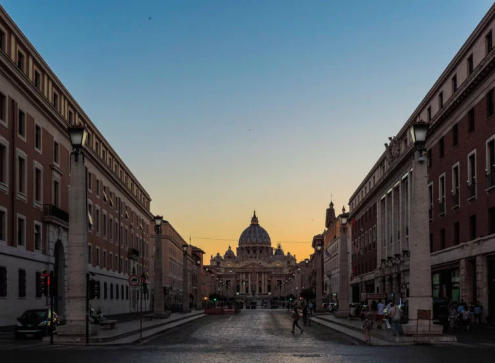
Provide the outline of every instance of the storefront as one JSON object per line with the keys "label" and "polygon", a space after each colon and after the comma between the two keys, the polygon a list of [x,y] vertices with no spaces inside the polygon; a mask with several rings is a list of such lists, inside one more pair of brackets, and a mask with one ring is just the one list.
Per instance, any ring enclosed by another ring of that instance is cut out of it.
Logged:
{"label": "storefront", "polygon": [[460,302],[460,280],[459,265],[446,268],[433,269],[432,273],[432,294],[434,298],[447,298],[453,301]]}

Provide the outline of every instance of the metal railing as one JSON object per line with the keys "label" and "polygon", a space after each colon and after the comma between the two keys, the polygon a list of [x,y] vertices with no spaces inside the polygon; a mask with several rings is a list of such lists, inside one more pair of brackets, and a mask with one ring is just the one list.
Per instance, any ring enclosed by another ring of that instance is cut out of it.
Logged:
{"label": "metal railing", "polygon": [[445,214],[445,201],[443,200],[441,201],[439,201],[439,213],[440,215]]}
{"label": "metal railing", "polygon": [[69,221],[69,213],[56,206],[51,204],[45,204],[44,207],[44,215],[57,218],[62,221],[68,223]]}
{"label": "metal railing", "polygon": [[139,256],[140,254],[138,250],[133,248],[128,248],[128,258],[139,259]]}
{"label": "metal railing", "polygon": [[487,189],[492,187],[495,186],[495,172],[493,172],[489,174],[486,174],[486,185]]}
{"label": "metal railing", "polygon": [[460,198],[459,193],[456,193],[452,195],[453,205],[454,208],[459,206],[459,204]]}

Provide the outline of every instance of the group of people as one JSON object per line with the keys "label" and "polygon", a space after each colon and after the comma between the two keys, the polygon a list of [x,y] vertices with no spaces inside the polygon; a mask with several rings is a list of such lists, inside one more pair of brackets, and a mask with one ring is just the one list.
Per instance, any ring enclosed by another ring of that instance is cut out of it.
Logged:
{"label": "group of people", "polygon": [[[303,305],[301,309],[302,310],[303,324],[306,325],[311,325],[311,320],[308,318],[314,315],[314,303],[310,302],[306,305]],[[304,330],[298,324],[300,316],[297,306],[295,306],[291,314],[293,321],[292,329],[292,333],[294,333],[294,331],[295,327],[299,328],[301,332],[301,334]]]}
{"label": "group of people", "polygon": [[391,300],[386,306],[380,299],[377,303],[374,299],[370,305],[370,309],[366,311],[362,310],[362,328],[364,332],[366,342],[370,342],[370,331],[373,329],[382,329],[386,312],[387,324],[390,324],[393,331],[394,336],[402,335],[401,320],[402,312],[399,306],[396,306]]}
{"label": "group of people", "polygon": [[467,304],[462,300],[458,305],[456,301],[451,301],[449,305],[449,327],[452,329],[460,328],[463,331],[469,331],[472,326],[481,324],[481,318],[483,311],[483,306],[479,302]]}

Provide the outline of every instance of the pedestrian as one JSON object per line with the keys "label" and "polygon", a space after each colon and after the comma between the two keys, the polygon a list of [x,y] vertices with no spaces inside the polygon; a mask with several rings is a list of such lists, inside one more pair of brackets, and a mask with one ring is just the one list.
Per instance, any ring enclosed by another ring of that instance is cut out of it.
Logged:
{"label": "pedestrian", "polygon": [[310,316],[314,315],[313,314],[313,302],[310,301],[309,304]]}
{"label": "pedestrian", "polygon": [[382,325],[384,316],[384,312],[385,306],[380,299],[377,305],[377,315],[376,319],[377,323],[377,327],[378,329],[382,329]]}
{"label": "pedestrian", "polygon": [[395,306],[395,305],[392,301],[390,305],[391,306],[389,310],[387,311],[387,315],[390,319],[392,324],[393,336],[397,336],[401,334],[401,317],[402,313],[399,307]]}
{"label": "pedestrian", "polygon": [[292,327],[292,333],[294,333],[294,329],[296,326],[301,330],[301,334],[302,334],[304,330],[300,327],[298,323],[299,319],[299,313],[297,309],[297,307],[295,307],[293,312],[292,313],[293,322]]}
{"label": "pedestrian", "polygon": [[302,308],[303,318],[303,324],[306,325],[308,318],[308,307],[305,305],[304,304]]}
{"label": "pedestrian", "polygon": [[468,332],[470,329],[470,315],[468,310],[464,310],[462,313],[462,331],[464,331],[466,329]]}
{"label": "pedestrian", "polygon": [[479,326],[481,325],[481,317],[483,310],[483,308],[481,304],[477,301],[475,306],[474,309],[474,319],[475,323]]}
{"label": "pedestrian", "polygon": [[377,318],[378,309],[377,302],[374,300],[373,299],[370,307],[370,311],[371,315],[370,318],[374,324]]}
{"label": "pedestrian", "polygon": [[371,314],[366,314],[362,324],[362,328],[365,335],[365,342],[370,342],[370,331],[372,330],[373,326],[373,321],[371,317]]}

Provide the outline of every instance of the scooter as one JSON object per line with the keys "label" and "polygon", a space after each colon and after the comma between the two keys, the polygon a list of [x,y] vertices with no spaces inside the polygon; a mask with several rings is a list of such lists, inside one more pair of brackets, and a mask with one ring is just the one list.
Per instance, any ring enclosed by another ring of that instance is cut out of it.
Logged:
{"label": "scooter", "polygon": [[107,320],[104,316],[101,310],[101,308],[99,308],[95,311],[93,307],[91,307],[90,311],[91,313],[89,318],[89,322],[92,324],[99,324],[104,321]]}

